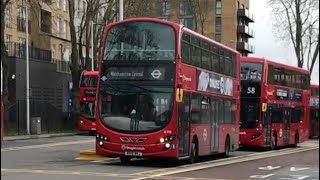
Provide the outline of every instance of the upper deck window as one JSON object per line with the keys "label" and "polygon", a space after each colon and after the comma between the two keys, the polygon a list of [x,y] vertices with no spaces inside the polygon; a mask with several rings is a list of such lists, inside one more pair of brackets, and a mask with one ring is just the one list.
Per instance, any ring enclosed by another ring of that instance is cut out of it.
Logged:
{"label": "upper deck window", "polygon": [[82,76],[80,84],[80,87],[95,87],[97,86],[97,82],[98,78],[99,77],[95,76],[91,75],[93,76]]}
{"label": "upper deck window", "polygon": [[310,87],[310,75],[305,73],[302,73],[297,71],[289,70],[285,68],[280,68],[273,65],[269,65],[268,68],[268,83],[271,84],[290,87],[301,89],[309,89]]}
{"label": "upper deck window", "polygon": [[241,62],[241,80],[249,80],[261,82],[262,78],[263,71],[263,65],[259,63],[253,63],[245,62]]}
{"label": "upper deck window", "polygon": [[151,22],[129,22],[131,23],[120,24],[116,26],[112,27],[108,33],[107,38],[104,60],[160,60],[175,61],[175,33],[173,28],[167,25]]}

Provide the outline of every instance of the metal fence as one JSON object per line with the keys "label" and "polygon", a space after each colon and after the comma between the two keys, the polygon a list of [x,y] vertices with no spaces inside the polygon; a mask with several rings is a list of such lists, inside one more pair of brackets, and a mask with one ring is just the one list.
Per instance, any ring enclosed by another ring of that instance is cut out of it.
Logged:
{"label": "metal fence", "polygon": [[[6,46],[8,53],[8,55],[12,57],[16,57],[25,58],[26,56],[26,46],[24,43],[6,42]],[[32,59],[43,61],[51,62],[52,58],[52,54],[51,50],[48,50],[37,48],[30,46],[29,47],[29,57]]]}
{"label": "metal fence", "polygon": [[[72,132],[77,131],[77,126],[76,121],[73,120],[72,117],[68,117],[68,115],[62,112],[57,108],[51,104],[47,102],[42,101],[30,100],[30,119],[34,117],[41,117],[41,133],[44,134],[51,133]],[[26,120],[26,100],[18,100],[10,106],[5,107],[4,128],[4,136],[24,135],[27,133],[26,130],[27,123]]]}

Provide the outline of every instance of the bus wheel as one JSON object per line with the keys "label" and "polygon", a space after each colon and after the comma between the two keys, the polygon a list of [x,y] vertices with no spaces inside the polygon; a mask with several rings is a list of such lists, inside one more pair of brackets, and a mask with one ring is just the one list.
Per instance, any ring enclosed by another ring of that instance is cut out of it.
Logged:
{"label": "bus wheel", "polygon": [[191,149],[191,153],[189,161],[190,165],[191,164],[195,163],[198,159],[198,148],[196,143],[194,142],[193,141]]}
{"label": "bus wheel", "polygon": [[297,147],[299,143],[299,135],[300,134],[296,133],[295,138],[294,147]]}
{"label": "bus wheel", "polygon": [[230,140],[228,135],[225,142],[225,151],[223,155],[225,156],[223,157],[229,157],[230,153]]}
{"label": "bus wheel", "polygon": [[271,139],[271,150],[275,150],[277,145],[277,143],[276,134],[274,134]]}
{"label": "bus wheel", "polygon": [[131,157],[123,156],[119,158],[121,159],[120,160],[122,164],[126,164],[130,162],[131,161]]}

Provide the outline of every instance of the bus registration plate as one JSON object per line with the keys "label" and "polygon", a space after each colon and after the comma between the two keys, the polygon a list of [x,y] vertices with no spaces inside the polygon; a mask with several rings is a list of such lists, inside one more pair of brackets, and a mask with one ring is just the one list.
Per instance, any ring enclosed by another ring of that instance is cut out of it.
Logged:
{"label": "bus registration plate", "polygon": [[127,151],[125,153],[126,156],[143,156],[143,153],[141,152]]}

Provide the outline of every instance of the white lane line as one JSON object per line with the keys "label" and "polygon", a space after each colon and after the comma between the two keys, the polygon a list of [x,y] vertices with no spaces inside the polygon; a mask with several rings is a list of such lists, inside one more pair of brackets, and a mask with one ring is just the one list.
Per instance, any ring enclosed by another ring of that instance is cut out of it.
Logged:
{"label": "white lane line", "polygon": [[53,143],[37,145],[24,146],[18,147],[1,148],[1,152],[15,151],[20,150],[25,150],[32,149],[43,148],[59,146],[72,145],[80,144],[93,143],[96,141],[94,140],[81,140],[83,141],[79,141],[63,142]]}
{"label": "white lane line", "polygon": [[210,165],[206,162],[207,163],[199,163],[195,164],[192,166],[189,165],[185,166],[181,166],[178,168],[168,168],[163,171],[165,172],[154,172],[153,175],[146,175],[150,173],[150,170],[149,172],[133,174],[130,175],[138,175],[143,176],[144,174],[144,177],[136,178],[130,180],[143,180],[161,177],[164,176],[169,176],[175,174],[182,173],[199,170],[211,168],[238,163],[250,161],[255,160],[268,158],[277,156],[286,155],[303,152],[311,150],[319,149],[319,145],[315,147],[311,147],[300,149],[295,149],[287,151],[280,152],[276,152],[272,154],[258,155],[255,158],[254,156],[250,157],[243,156],[241,159],[235,159],[231,160],[226,159],[226,161],[217,162],[211,161]]}

